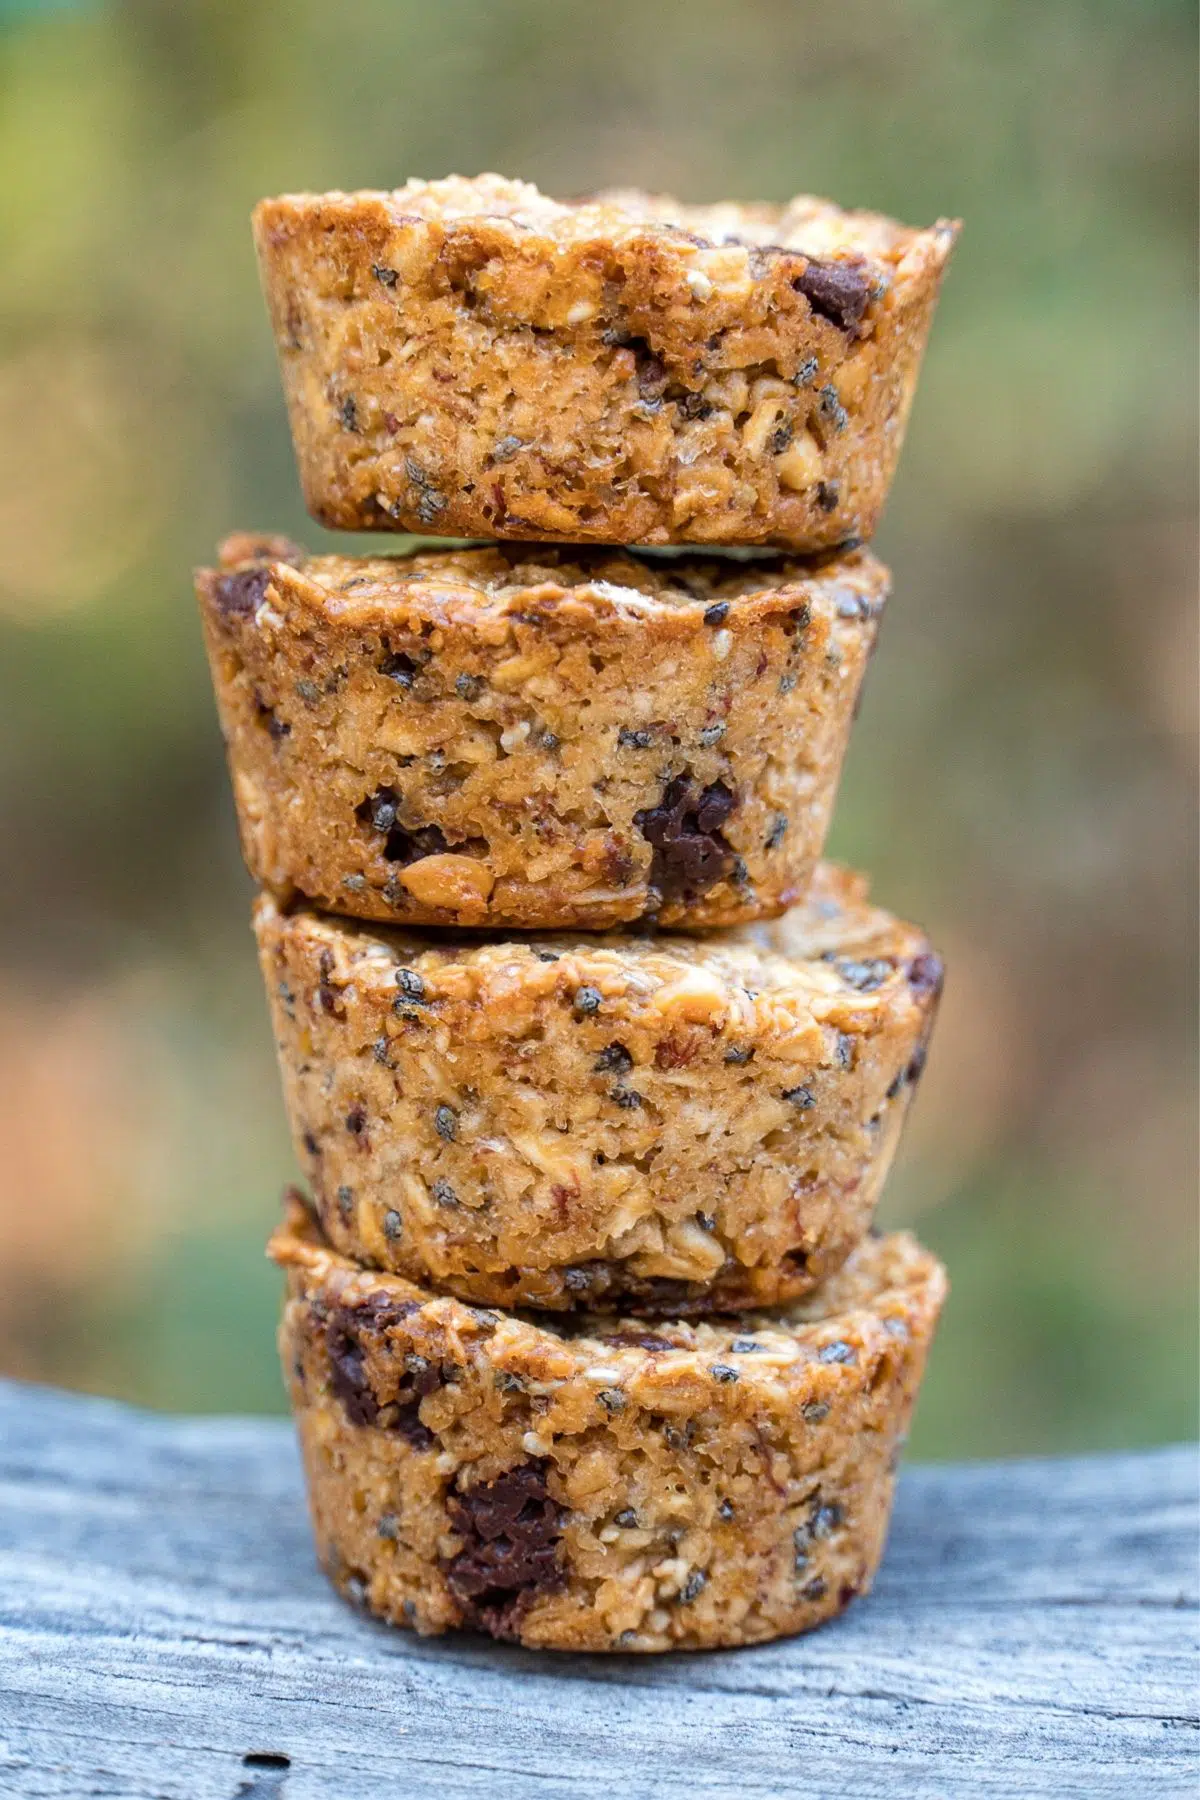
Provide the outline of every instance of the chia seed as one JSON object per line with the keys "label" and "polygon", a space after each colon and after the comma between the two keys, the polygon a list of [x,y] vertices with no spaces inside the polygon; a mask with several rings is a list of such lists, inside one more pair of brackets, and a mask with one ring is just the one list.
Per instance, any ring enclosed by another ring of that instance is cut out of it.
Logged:
{"label": "chia seed", "polygon": [[827,1403],[817,1401],[805,1403],[801,1408],[802,1416],[806,1422],[813,1424],[822,1422],[829,1416],[830,1408]]}
{"label": "chia seed", "polygon": [[342,399],[339,409],[340,422],[345,430],[352,433],[357,433],[360,429],[358,420],[356,399],[351,395],[347,395]]}
{"label": "chia seed", "polygon": [[711,1367],[711,1373],[714,1380],[718,1383],[724,1385],[735,1383],[740,1379],[739,1371],[731,1365],[719,1363],[714,1363]]}
{"label": "chia seed", "polygon": [[599,991],[593,986],[585,985],[576,990],[573,1003],[576,1011],[584,1015],[592,1015],[598,1011],[602,1002],[602,997]]}
{"label": "chia seed", "polygon": [[770,850],[777,848],[786,834],[788,823],[786,814],[777,814],[770,831],[765,842],[765,849]]}
{"label": "chia seed", "polygon": [[395,289],[398,279],[398,272],[392,268],[376,264],[371,264],[371,273],[381,284],[390,289]]}
{"label": "chia seed", "polygon": [[381,1036],[372,1043],[372,1053],[375,1061],[385,1067],[391,1067],[389,1057],[390,1043],[386,1036]]}
{"label": "chia seed", "polygon": [[614,1524],[623,1529],[633,1529],[638,1527],[638,1520],[636,1512],[632,1509],[624,1508],[614,1516]]}
{"label": "chia seed", "polygon": [[467,701],[472,701],[478,697],[484,686],[482,678],[465,673],[460,673],[455,680],[455,689],[459,697]]}
{"label": "chia seed", "polygon": [[726,621],[730,609],[728,602],[722,601],[713,604],[707,607],[703,616],[703,621],[706,626],[715,627],[722,625]]}
{"label": "chia seed", "polygon": [[434,1182],[433,1194],[438,1204],[444,1207],[454,1207],[458,1205],[458,1198],[456,1192],[447,1180],[440,1178]]}
{"label": "chia seed", "polygon": [[754,1046],[745,1047],[733,1046],[726,1051],[723,1059],[726,1064],[739,1065],[744,1065],[753,1060],[755,1053]]}
{"label": "chia seed", "polygon": [[600,1054],[593,1066],[594,1072],[621,1074],[627,1073],[633,1066],[633,1057],[621,1043],[614,1043],[607,1046]]}
{"label": "chia seed", "polygon": [[643,1096],[636,1091],[618,1086],[614,1086],[609,1092],[609,1097],[621,1108],[625,1110],[635,1110],[643,1106]]}
{"label": "chia seed", "polygon": [[799,1110],[804,1111],[811,1109],[815,1104],[815,1096],[811,1088],[805,1085],[800,1085],[793,1089],[784,1091],[781,1097],[785,1100],[795,1105]]}
{"label": "chia seed", "polygon": [[394,1513],[384,1513],[379,1519],[376,1529],[377,1536],[386,1541],[394,1541],[398,1535],[398,1519]]}
{"label": "chia seed", "polygon": [[688,1576],[680,1594],[680,1604],[690,1604],[697,1598],[707,1584],[707,1574],[700,1570],[693,1570]]}
{"label": "chia seed", "polygon": [[810,385],[817,375],[819,367],[818,359],[814,356],[810,356],[801,363],[793,379],[794,385],[798,387],[806,387]]}
{"label": "chia seed", "polygon": [[744,1338],[736,1338],[731,1344],[730,1348],[733,1353],[746,1354],[761,1352],[764,1346],[754,1339]]}
{"label": "chia seed", "polygon": [[857,1361],[857,1355],[852,1346],[842,1340],[837,1340],[822,1347],[818,1354],[818,1360],[824,1364],[851,1364]]}
{"label": "chia seed", "polygon": [[818,410],[822,418],[831,425],[835,432],[842,432],[848,423],[848,415],[840,400],[836,388],[828,384],[820,390],[819,405]]}
{"label": "chia seed", "polygon": [[445,1141],[450,1142],[455,1141],[457,1133],[457,1114],[448,1106],[443,1104],[437,1107],[434,1120],[436,1132]]}
{"label": "chia seed", "polygon": [[344,1224],[348,1223],[353,1205],[354,1193],[350,1186],[343,1185],[338,1187],[337,1194],[338,1210]]}
{"label": "chia seed", "polygon": [[618,1414],[624,1411],[627,1403],[627,1397],[624,1392],[618,1389],[607,1388],[599,1390],[597,1397],[599,1401],[610,1415]]}
{"label": "chia seed", "polygon": [[703,728],[699,735],[699,740],[702,746],[711,747],[721,740],[727,730],[724,722]]}
{"label": "chia seed", "polygon": [[893,963],[883,958],[864,960],[841,958],[834,960],[834,967],[842,980],[859,992],[869,992],[880,988],[893,972]]}
{"label": "chia seed", "polygon": [[400,992],[410,1000],[419,1002],[425,999],[426,989],[422,977],[414,970],[400,967],[395,974],[395,983]]}
{"label": "chia seed", "polygon": [[722,1499],[717,1506],[717,1516],[723,1521],[727,1522],[733,1519],[735,1515],[735,1510],[731,1502],[727,1499]]}
{"label": "chia seed", "polygon": [[393,1242],[398,1240],[402,1233],[402,1223],[400,1213],[393,1209],[389,1209],[385,1214],[383,1220],[383,1231],[386,1239]]}
{"label": "chia seed", "polygon": [[619,748],[632,749],[645,749],[651,747],[653,740],[653,734],[651,730],[622,728],[618,731],[617,742]]}

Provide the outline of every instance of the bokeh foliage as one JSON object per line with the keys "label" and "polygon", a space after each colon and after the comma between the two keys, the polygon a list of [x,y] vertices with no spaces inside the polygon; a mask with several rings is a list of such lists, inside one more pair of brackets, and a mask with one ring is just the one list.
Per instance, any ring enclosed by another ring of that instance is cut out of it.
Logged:
{"label": "bokeh foliage", "polygon": [[272,1340],[276,1283],[259,1250],[290,1167],[219,745],[187,577],[228,529],[265,526],[324,542],[302,514],[245,217],[259,194],[499,167],[562,194],[625,181],[703,199],[818,191],[918,220],[965,218],[881,549],[896,567],[897,591],[850,760],[832,848],[873,871],[878,896],[930,924],[952,968],[942,1026],[886,1214],[911,1221],[948,1257],[956,1286],[916,1430],[921,1454],[967,1454],[1150,1441],[1194,1430],[1193,632],[1195,378],[1192,6],[1179,0],[659,0],[438,0],[128,0],[7,4],[0,11],[0,1012],[0,1367],[177,1407],[278,1407]]}

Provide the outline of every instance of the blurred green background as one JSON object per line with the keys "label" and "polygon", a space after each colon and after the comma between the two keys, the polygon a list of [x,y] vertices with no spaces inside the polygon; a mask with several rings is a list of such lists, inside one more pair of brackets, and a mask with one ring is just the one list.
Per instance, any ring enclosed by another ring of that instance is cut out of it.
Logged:
{"label": "blurred green background", "polygon": [[272,1339],[278,1283],[260,1253],[290,1162],[188,570],[235,526],[325,538],[303,519],[246,217],[259,194],[497,168],[565,194],[625,181],[699,200],[814,191],[925,223],[942,213],[965,217],[881,546],[898,587],[846,773],[833,850],[873,871],[877,897],[931,926],[952,971],[941,1028],[886,1214],[912,1221],[949,1262],[955,1287],[914,1435],[917,1454],[939,1457],[1150,1442],[1195,1431],[1194,699],[1194,9],[1182,0],[659,0],[341,0],[150,0],[0,3],[0,1369],[177,1408],[280,1408]]}

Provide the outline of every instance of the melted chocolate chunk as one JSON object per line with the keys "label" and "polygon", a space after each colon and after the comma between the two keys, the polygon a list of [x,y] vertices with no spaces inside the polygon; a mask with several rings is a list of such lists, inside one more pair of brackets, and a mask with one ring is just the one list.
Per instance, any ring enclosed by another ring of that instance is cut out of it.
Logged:
{"label": "melted chocolate chunk", "polygon": [[463,1608],[466,1622],[498,1638],[516,1639],[524,1610],[535,1594],[555,1592],[565,1579],[557,1556],[564,1515],[547,1491],[545,1461],[522,1464],[491,1483],[462,1491],[455,1485],[446,1502],[454,1529],[466,1542],[447,1567],[446,1580],[451,1593]]}
{"label": "melted chocolate chunk", "polygon": [[908,983],[916,994],[940,994],[943,985],[944,971],[941,959],[934,953],[928,952],[919,954],[910,961],[907,971]]}
{"label": "melted chocolate chunk", "polygon": [[845,331],[851,331],[860,324],[870,299],[871,281],[865,267],[859,262],[809,260],[804,273],[794,279],[793,286],[807,298],[813,310]]}
{"label": "melted chocolate chunk", "polygon": [[215,599],[222,613],[228,616],[248,617],[254,614],[262,603],[271,580],[271,571],[265,567],[255,567],[220,576],[214,584]]}
{"label": "melted chocolate chunk", "polygon": [[736,857],[720,830],[737,806],[733,792],[720,780],[700,790],[688,776],[682,774],[669,782],[658,805],[635,814],[635,822],[654,849],[650,879],[664,900],[701,896],[732,871]]}
{"label": "melted chocolate chunk", "polygon": [[343,1407],[350,1424],[399,1430],[410,1442],[415,1442],[414,1429],[423,1434],[428,1443],[433,1440],[416,1417],[416,1402],[405,1392],[394,1405],[381,1404],[366,1373],[364,1348],[359,1334],[364,1331],[382,1332],[419,1308],[416,1302],[393,1301],[382,1295],[356,1305],[337,1308],[327,1322],[325,1337],[332,1390]]}

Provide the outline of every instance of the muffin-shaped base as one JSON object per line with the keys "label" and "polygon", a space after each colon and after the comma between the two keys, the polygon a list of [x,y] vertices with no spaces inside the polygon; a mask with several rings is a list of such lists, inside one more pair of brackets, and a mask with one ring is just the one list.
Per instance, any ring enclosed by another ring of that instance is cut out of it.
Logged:
{"label": "muffin-shaped base", "polygon": [[270,1249],[289,1277],[280,1344],[303,1452],[320,1561],[344,1595],[381,1618],[431,1634],[463,1626],[542,1649],[655,1651],[748,1644],[805,1630],[831,1617],[870,1586],[883,1547],[896,1464],[946,1284],[939,1264],[904,1234],[867,1242],[817,1296],[786,1311],[703,1325],[589,1317],[580,1331],[472,1308],[389,1275],[364,1271],[330,1250],[298,1204]]}
{"label": "muffin-shaped base", "polygon": [[840,768],[889,577],[865,552],[814,564],[778,559],[674,558],[491,548],[390,558],[308,557],[282,540],[239,536],[225,544],[219,569],[200,571],[197,584],[246,858],[258,880],[345,914],[409,924],[505,928],[606,927],[643,917],[693,928],[775,915],[802,893],[823,846]]}
{"label": "muffin-shaped base", "polygon": [[260,203],[253,224],[306,502],[322,523],[342,527],[568,542],[770,544],[811,552],[872,536],[895,469],[954,224],[919,230],[804,196],[784,206],[692,206],[629,191],[561,205],[527,184],[484,177],[413,183],[396,192],[285,196]]}
{"label": "muffin-shaped base", "polygon": [[855,877],[824,867],[808,901],[775,924],[701,938],[548,936],[497,942],[383,931],[260,900],[256,926],[294,1139],[330,1239],[347,1255],[474,1301],[552,1309],[617,1305],[648,1312],[689,1313],[777,1303],[808,1291],[836,1269],[867,1229],[924,1057],[942,971],[923,934],[866,903]]}

